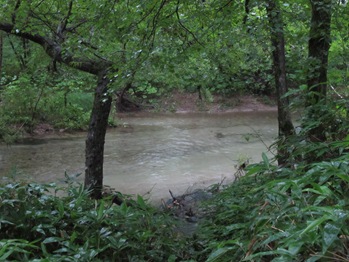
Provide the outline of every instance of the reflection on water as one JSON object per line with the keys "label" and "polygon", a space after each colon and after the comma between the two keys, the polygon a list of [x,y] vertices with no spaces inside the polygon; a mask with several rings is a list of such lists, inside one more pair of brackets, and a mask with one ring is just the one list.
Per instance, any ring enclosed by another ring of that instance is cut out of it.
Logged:
{"label": "reflection on water", "polygon": [[[250,158],[254,161],[260,161],[262,152],[268,151],[264,144],[271,144],[277,132],[276,112],[246,112],[244,113],[207,114],[144,114],[122,115],[121,120],[123,127],[108,130],[105,147],[104,183],[111,186],[124,193],[141,194],[151,191],[151,197],[154,201],[167,196],[169,189],[179,194],[192,187],[201,187],[220,182],[223,177],[231,181],[235,172],[235,166],[240,158]],[[16,168],[18,176],[41,182],[49,182],[62,180],[65,172],[71,174],[84,172],[84,155],[85,137],[82,133],[75,137],[63,139],[42,139],[27,141],[18,145],[0,147],[0,176],[5,176],[11,173],[11,169]]]}

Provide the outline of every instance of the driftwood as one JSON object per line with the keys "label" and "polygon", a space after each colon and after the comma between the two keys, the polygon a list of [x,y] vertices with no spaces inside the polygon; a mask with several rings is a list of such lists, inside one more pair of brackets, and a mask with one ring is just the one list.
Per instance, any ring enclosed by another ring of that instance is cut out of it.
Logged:
{"label": "driftwood", "polygon": [[234,174],[235,180],[237,180],[244,175],[245,175],[245,169],[249,163],[249,160],[244,161],[242,164],[238,165],[240,166],[235,166],[237,167],[237,171]]}
{"label": "driftwood", "polygon": [[119,192],[115,190],[116,189],[109,186],[105,185],[103,187],[102,193],[102,197],[105,198],[110,198],[112,204],[121,205],[124,203],[128,206],[134,206],[134,204],[132,200],[126,196],[126,197]]}
{"label": "driftwood", "polygon": [[[202,189],[195,190],[192,192],[177,196],[176,197],[170,189],[169,192],[171,197],[172,198],[165,202],[162,198],[162,207],[163,209],[173,213],[177,218],[184,219],[188,222],[195,223],[201,218],[209,213],[209,209],[200,207],[201,202],[209,200],[214,194],[219,192],[224,182],[225,176],[220,183],[212,185],[210,188],[204,190]],[[245,175],[245,169],[249,163],[248,159],[238,166],[236,166],[237,170],[234,175],[235,176],[235,180],[240,178],[241,176]]]}
{"label": "driftwood", "polygon": [[171,198],[166,202],[162,200],[163,209],[172,212],[175,216],[179,218],[184,219],[189,222],[196,223],[200,217],[204,216],[203,211],[200,207],[200,202],[210,199],[212,197],[212,193],[204,190],[199,189],[192,192],[177,196],[174,195],[171,190],[169,190],[170,196],[171,194]]}

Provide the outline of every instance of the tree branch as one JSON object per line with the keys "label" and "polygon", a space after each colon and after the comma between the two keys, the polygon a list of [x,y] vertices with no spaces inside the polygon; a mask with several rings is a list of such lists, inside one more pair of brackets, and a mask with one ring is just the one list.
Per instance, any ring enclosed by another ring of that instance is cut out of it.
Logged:
{"label": "tree branch", "polygon": [[179,13],[179,8],[180,0],[178,0],[177,3],[176,10],[176,14],[179,25],[187,32],[190,34],[197,43],[204,47],[204,46],[197,38],[193,32],[192,32],[185,26],[184,25],[181,21]]}
{"label": "tree branch", "polygon": [[42,46],[47,54],[52,58],[61,63],[63,63],[73,68],[96,75],[98,75],[101,71],[106,70],[112,66],[112,62],[100,59],[94,60],[84,57],[75,57],[73,54],[69,53],[62,49],[61,45],[55,41],[47,37],[37,34],[33,34],[26,32],[22,32],[16,29],[13,24],[5,23],[0,23],[0,30],[5,32],[22,38],[27,39]]}
{"label": "tree branch", "polygon": [[72,14],[73,0],[71,0],[69,3],[68,11],[67,15],[63,18],[61,23],[57,26],[56,35],[58,39],[56,40],[63,42],[64,40],[64,34],[67,28],[67,26],[69,18],[71,15]]}
{"label": "tree branch", "polygon": [[246,24],[248,17],[248,16],[250,12],[249,4],[250,0],[245,0],[244,6],[245,10],[245,15],[243,19],[243,24]]}
{"label": "tree branch", "polygon": [[12,18],[12,23],[15,24],[16,20],[16,12],[19,8],[21,3],[21,0],[17,0],[14,10],[12,14],[11,20]]}

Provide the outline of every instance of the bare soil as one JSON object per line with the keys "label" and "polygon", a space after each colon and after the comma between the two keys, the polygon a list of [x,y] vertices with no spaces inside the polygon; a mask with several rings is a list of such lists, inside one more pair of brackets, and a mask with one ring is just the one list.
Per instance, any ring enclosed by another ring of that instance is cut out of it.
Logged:
{"label": "bare soil", "polygon": [[[141,109],[145,111],[156,112],[167,112],[180,113],[201,112],[215,113],[234,112],[268,111],[273,111],[277,110],[274,99],[269,97],[264,97],[249,95],[239,95],[228,97],[224,97],[219,95],[215,95],[210,98],[213,100],[204,99],[200,100],[197,93],[186,93],[177,91],[164,98],[160,99],[156,107]],[[34,137],[61,136],[67,136],[68,134],[65,129],[55,130],[52,125],[45,123],[41,123],[36,126],[31,134],[24,135],[26,136]]]}

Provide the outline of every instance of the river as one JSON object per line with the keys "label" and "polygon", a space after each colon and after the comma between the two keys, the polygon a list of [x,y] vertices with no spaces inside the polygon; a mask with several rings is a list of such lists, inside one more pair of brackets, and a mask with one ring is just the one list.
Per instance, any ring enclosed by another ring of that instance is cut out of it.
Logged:
{"label": "river", "polygon": [[[182,194],[193,189],[206,187],[214,183],[219,183],[223,179],[227,182],[233,181],[236,170],[236,165],[243,160],[248,159],[252,162],[260,161],[262,152],[268,152],[267,145],[271,145],[277,134],[277,119],[276,112],[243,112],[239,113],[221,113],[217,114],[199,113],[173,114],[136,113],[119,115],[120,127],[108,130],[105,145],[104,184],[108,185],[123,193],[144,195],[152,201],[170,197],[168,192],[169,188],[176,194]],[[63,182],[65,172],[70,175],[82,173],[79,180],[83,182],[85,136],[84,132],[71,135],[25,139],[22,143],[9,146],[0,145],[0,172],[1,182],[11,181],[15,179],[39,182]]]}

